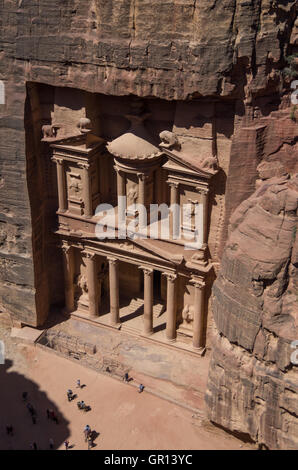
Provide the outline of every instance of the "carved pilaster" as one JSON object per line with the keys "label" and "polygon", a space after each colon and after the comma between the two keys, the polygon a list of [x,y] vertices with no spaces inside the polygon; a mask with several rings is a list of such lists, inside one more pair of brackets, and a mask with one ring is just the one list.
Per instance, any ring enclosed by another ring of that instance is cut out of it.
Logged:
{"label": "carved pilaster", "polygon": [[58,195],[59,207],[59,211],[64,213],[67,209],[67,205],[66,186],[66,182],[64,164],[64,159],[53,156],[52,160],[55,164],[56,162],[57,178]]}

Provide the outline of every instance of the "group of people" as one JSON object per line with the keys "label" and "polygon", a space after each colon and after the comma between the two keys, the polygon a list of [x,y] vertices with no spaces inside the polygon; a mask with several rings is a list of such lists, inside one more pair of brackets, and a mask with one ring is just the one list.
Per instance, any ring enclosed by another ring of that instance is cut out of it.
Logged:
{"label": "group of people", "polygon": [[[123,381],[126,383],[128,383],[133,379],[131,378],[130,378],[128,373],[126,372],[123,377]],[[139,384],[138,388],[138,392],[141,393],[142,393],[145,387],[143,384]]]}
{"label": "group of people", "polygon": [[[88,450],[92,448],[94,444],[94,431],[92,431],[89,425],[86,425],[83,431],[85,440],[88,444]],[[36,418],[37,414],[36,411],[31,403],[27,402],[28,396],[28,392],[23,392],[22,397],[31,416],[33,424],[36,424]],[[57,424],[59,423],[58,418],[56,414],[53,410],[47,409],[46,411],[47,419],[53,421]],[[88,407],[83,400],[82,400],[77,403],[78,408],[84,410],[88,410],[92,408]],[[68,401],[72,401],[76,396],[71,389],[67,389],[67,395]],[[6,431],[7,435],[13,436],[14,430],[12,425],[6,425]],[[127,373],[124,373],[123,379],[125,383],[129,383],[131,379]],[[36,442],[32,442],[29,447],[33,450],[37,450],[38,448]],[[51,437],[49,440],[49,447],[52,451],[54,448],[54,442]],[[141,393],[145,388],[143,384],[138,385],[138,392]],[[70,448],[69,441],[65,440],[64,445],[66,451]],[[81,382],[79,378],[76,383],[77,388],[82,388]]]}

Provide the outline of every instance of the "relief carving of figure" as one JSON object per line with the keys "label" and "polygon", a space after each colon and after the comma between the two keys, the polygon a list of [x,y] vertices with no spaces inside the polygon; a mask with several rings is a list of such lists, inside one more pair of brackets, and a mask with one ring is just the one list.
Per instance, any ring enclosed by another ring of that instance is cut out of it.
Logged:
{"label": "relief carving of figure", "polygon": [[168,131],[164,131],[160,133],[159,136],[162,142],[161,145],[166,148],[171,149],[171,148],[175,148],[178,150],[182,149],[181,148],[181,145],[176,134],[172,132]]}
{"label": "relief carving of figure", "polygon": [[207,170],[216,171],[218,170],[218,162],[217,158],[213,156],[214,157],[208,157],[203,160],[202,164],[202,168]]}
{"label": "relief carving of figure", "polygon": [[55,138],[57,135],[57,131],[60,127],[61,126],[51,125],[53,124],[49,124],[47,125],[43,125],[42,127],[43,139]]}
{"label": "relief carving of figure", "polygon": [[80,275],[76,276],[75,283],[77,287],[77,293],[76,298],[78,299],[81,297],[87,297],[88,293],[88,288],[87,279],[84,275],[78,274]]}
{"label": "relief carving of figure", "polygon": [[70,183],[69,187],[70,191],[76,195],[81,192],[82,186],[79,181],[77,177],[70,175]]}
{"label": "relief carving of figure", "polygon": [[138,197],[138,187],[135,183],[130,189],[128,192],[127,196],[127,200],[128,206],[135,204],[136,204]]}
{"label": "relief carving of figure", "polygon": [[186,304],[182,312],[183,324],[183,326],[185,326],[189,328],[191,323],[193,322],[194,316],[194,307],[191,305]]}
{"label": "relief carving of figure", "polygon": [[84,117],[80,118],[78,124],[77,122],[77,126],[81,133],[86,133],[91,131],[92,129],[91,121],[89,118],[85,118]]}

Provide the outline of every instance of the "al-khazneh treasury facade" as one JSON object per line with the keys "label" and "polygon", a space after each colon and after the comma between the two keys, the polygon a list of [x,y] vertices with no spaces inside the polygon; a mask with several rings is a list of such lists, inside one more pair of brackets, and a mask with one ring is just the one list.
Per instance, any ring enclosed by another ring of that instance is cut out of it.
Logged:
{"label": "al-khazneh treasury facade", "polygon": [[[109,143],[92,133],[92,121],[86,118],[80,118],[76,128],[61,132],[61,126],[47,125],[43,127],[43,145],[47,147],[47,158],[56,164],[57,188],[58,196],[57,225],[54,231],[57,243],[63,257],[63,276],[65,295],[65,311],[69,314],[89,320],[94,323],[120,329],[154,339],[161,342],[174,343],[179,347],[203,352],[206,340],[207,310],[207,300],[206,292],[211,282],[210,271],[212,267],[208,250],[208,230],[209,210],[208,195],[212,179],[218,172],[217,158],[211,154],[200,155],[200,148],[190,139],[179,139],[173,132],[165,131],[160,134],[161,142],[159,146],[146,127],[147,114],[144,110],[142,100],[135,100],[125,118],[131,127]],[[169,230],[164,233],[161,229],[161,216],[156,215],[157,231],[154,240],[150,235],[151,219],[149,209],[152,204],[178,207],[181,236],[175,235],[174,214],[170,211],[166,218]],[[100,239],[95,228],[101,219],[96,210],[100,204],[108,204],[114,208],[115,216],[114,236]],[[134,237],[121,233],[119,201],[124,201],[125,226],[132,224],[138,229],[141,224],[148,238]],[[186,248],[185,232],[188,240],[197,239],[196,248]],[[138,204],[146,208],[147,214],[143,221],[138,210]],[[183,208],[186,204],[190,209],[189,218],[183,217]]]}

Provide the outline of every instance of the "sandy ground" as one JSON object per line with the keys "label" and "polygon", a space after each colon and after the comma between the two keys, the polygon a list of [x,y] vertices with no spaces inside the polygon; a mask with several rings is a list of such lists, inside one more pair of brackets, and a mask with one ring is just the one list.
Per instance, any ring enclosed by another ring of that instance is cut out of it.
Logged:
{"label": "sandy ground", "polygon": [[[50,437],[55,441],[55,449],[63,449],[66,438],[74,450],[87,449],[83,434],[83,428],[87,423],[98,434],[93,450],[177,449],[181,450],[204,449],[246,449],[251,447],[234,437],[215,427],[194,417],[190,411],[146,392],[139,394],[135,386],[128,385],[63,358],[34,346],[19,343],[1,335],[7,346],[5,365],[0,365],[0,402],[1,406],[0,423],[0,449],[30,449],[30,444],[35,441],[39,449],[48,449]],[[69,403],[65,392],[70,388],[93,409],[87,413],[77,410],[76,400]],[[28,391],[28,401],[37,409],[37,423],[33,424],[30,415],[22,398],[22,391]],[[55,409],[60,421],[58,425],[47,419],[46,409]],[[16,432],[13,437],[7,436],[5,427],[11,424]],[[75,387],[77,378],[86,386],[81,389]]]}

